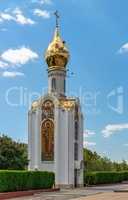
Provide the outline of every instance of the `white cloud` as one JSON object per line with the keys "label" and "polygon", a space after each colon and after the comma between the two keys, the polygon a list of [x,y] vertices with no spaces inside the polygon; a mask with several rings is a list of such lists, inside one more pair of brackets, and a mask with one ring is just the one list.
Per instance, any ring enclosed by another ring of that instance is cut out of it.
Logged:
{"label": "white cloud", "polygon": [[118,52],[121,54],[126,53],[128,53],[128,43],[126,43],[123,45],[122,46],[119,50]]}
{"label": "white cloud", "polygon": [[127,130],[128,128],[128,123],[123,123],[125,124],[109,124],[105,127],[106,128],[102,130],[102,132],[105,138],[107,138],[114,134],[118,134],[116,133],[120,132],[124,130]]}
{"label": "white cloud", "polygon": [[24,15],[20,14],[17,14],[16,17],[16,22],[23,25],[29,24],[32,25],[36,23],[31,19],[29,18],[26,18]]}
{"label": "white cloud", "polygon": [[38,58],[38,54],[30,49],[31,48],[22,47],[18,49],[9,49],[2,53],[1,55],[1,59],[3,59],[5,61],[11,63],[9,64],[17,65],[21,65],[25,64],[30,61]]}
{"label": "white cloud", "polygon": [[35,9],[34,11],[34,15],[36,15],[40,17],[46,18],[46,19],[50,18],[50,12],[46,11],[48,10]]}
{"label": "white cloud", "polygon": [[97,143],[93,142],[84,141],[84,147],[96,146],[96,144]]}
{"label": "white cloud", "polygon": [[18,23],[23,25],[28,24],[32,25],[36,23],[31,19],[24,16],[21,10],[17,7],[17,8],[14,9],[12,13],[15,14],[15,21]]}
{"label": "white cloud", "polygon": [[0,60],[0,69],[4,69],[8,67],[9,66],[8,63],[4,62]]}
{"label": "white cloud", "polygon": [[84,136],[86,138],[90,137],[96,134],[93,130],[91,130],[87,129],[86,131],[85,129]]}
{"label": "white cloud", "polygon": [[24,73],[19,72],[15,71],[11,72],[12,71],[6,71],[2,73],[2,76],[8,78],[14,78],[18,76],[24,76]]}
{"label": "white cloud", "polygon": [[7,20],[7,21],[14,20],[15,20],[15,18],[9,14],[7,13],[2,12],[4,13],[2,13],[1,11],[0,16],[0,17],[2,21]]}
{"label": "white cloud", "polygon": [[15,22],[20,24],[23,25],[31,25],[35,24],[35,20],[34,22],[32,19],[25,17],[23,13],[19,8],[15,8],[14,10],[10,11],[11,10],[6,10],[0,13],[0,22],[9,21],[15,21]]}

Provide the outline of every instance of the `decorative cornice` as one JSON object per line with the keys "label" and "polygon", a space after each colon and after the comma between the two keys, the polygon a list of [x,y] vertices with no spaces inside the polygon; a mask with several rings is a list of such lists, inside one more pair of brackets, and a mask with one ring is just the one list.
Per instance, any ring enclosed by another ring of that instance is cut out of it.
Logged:
{"label": "decorative cornice", "polygon": [[74,109],[75,107],[75,100],[65,99],[64,100],[60,100],[59,103],[59,107],[65,109],[63,110],[68,110],[69,111]]}

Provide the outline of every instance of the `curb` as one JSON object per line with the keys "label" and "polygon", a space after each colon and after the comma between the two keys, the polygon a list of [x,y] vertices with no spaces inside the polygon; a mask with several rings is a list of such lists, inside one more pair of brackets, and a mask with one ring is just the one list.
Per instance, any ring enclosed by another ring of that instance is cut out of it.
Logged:
{"label": "curb", "polygon": [[22,191],[12,192],[0,193],[0,200],[4,200],[14,198],[27,196],[31,196],[37,193],[48,192],[53,192],[60,191],[60,189],[58,188],[54,188],[56,189],[42,189],[36,190]]}
{"label": "curb", "polygon": [[128,193],[128,190],[124,190],[126,189],[122,190],[124,189],[120,190],[114,190],[114,192],[119,193]]}

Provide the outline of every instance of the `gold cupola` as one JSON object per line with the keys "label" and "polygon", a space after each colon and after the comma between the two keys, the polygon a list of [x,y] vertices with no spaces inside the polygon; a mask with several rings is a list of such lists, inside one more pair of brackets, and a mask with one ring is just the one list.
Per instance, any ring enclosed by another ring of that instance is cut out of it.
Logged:
{"label": "gold cupola", "polygon": [[49,45],[46,51],[45,55],[45,59],[48,65],[49,69],[52,68],[65,68],[67,63],[68,63],[69,57],[69,52],[67,47],[66,46],[65,41],[62,40],[60,34],[58,22],[58,18],[59,18],[58,12],[55,13],[56,19],[56,26],[54,36],[52,41]]}

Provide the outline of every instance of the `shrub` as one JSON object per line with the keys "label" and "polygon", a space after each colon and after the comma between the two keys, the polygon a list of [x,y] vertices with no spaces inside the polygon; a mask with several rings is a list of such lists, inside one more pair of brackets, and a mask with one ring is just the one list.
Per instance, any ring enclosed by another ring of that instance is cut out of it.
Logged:
{"label": "shrub", "polygon": [[55,176],[54,178],[54,173],[50,172],[32,171],[12,171],[0,170],[0,192],[1,192],[20,191],[34,189],[43,189],[52,188],[52,185],[53,187]]}
{"label": "shrub", "polygon": [[117,183],[128,180],[128,171],[124,172],[84,172],[84,184],[87,185],[105,184]]}

